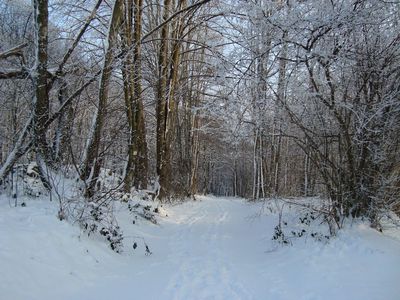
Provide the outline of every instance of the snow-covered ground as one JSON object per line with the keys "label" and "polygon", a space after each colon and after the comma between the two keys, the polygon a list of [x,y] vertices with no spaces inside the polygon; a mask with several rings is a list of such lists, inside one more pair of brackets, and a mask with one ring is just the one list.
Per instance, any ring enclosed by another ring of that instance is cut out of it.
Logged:
{"label": "snow-covered ground", "polygon": [[[57,220],[57,203],[42,200],[29,200],[26,207],[11,208],[7,199],[0,197],[0,300],[90,299],[103,300],[116,299],[274,299],[325,299],[400,300],[400,242],[398,230],[392,230],[391,235],[379,233],[358,222],[339,233],[338,237],[326,243],[316,241],[309,236],[292,240],[292,246],[281,246],[271,240],[278,217],[276,213],[268,209],[261,210],[262,204],[250,204],[238,199],[231,198],[199,197],[200,201],[167,207],[168,217],[161,218],[158,225],[142,221],[132,225],[132,218],[122,204],[118,213],[119,223],[126,237],[124,253],[120,254],[113,253],[105,243],[95,238],[85,236],[78,227]],[[134,236],[143,236],[153,254],[146,257],[142,244]],[[132,244],[135,239],[139,247],[133,251]]]}

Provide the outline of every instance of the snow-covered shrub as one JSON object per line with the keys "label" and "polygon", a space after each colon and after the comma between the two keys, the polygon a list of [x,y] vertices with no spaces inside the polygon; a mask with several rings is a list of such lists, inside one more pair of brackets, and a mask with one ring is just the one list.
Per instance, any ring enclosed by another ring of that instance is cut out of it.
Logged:
{"label": "snow-covered shrub", "polygon": [[[114,213],[116,209],[129,212],[133,218],[132,224],[137,224],[138,219],[149,221],[154,224],[158,224],[157,220],[157,216],[167,216],[166,210],[156,203],[145,199],[152,199],[145,197],[146,192],[134,193],[126,193],[117,190],[107,193],[98,193],[90,200],[83,197],[79,191],[77,195],[69,198],[65,197],[60,198],[60,204],[59,217],[61,221],[65,219],[72,223],[77,223],[87,236],[102,237],[109,245],[111,249],[118,253],[122,252],[125,237],[119,225]],[[142,240],[144,249],[146,255],[152,254],[148,245],[142,237],[134,236],[136,237],[127,237],[133,239],[132,248],[135,249],[139,246],[137,240]],[[144,197],[138,197],[139,194]]]}
{"label": "snow-covered shrub", "polygon": [[86,204],[83,208],[79,222],[80,225],[89,236],[92,234],[99,234],[105,238],[108,242],[111,249],[119,253],[121,252],[122,248],[123,235],[118,225],[114,216],[113,210],[112,203],[107,201],[102,203],[94,202],[90,202]]}
{"label": "snow-covered shrub", "polygon": [[278,223],[274,229],[272,239],[280,244],[287,245],[292,245],[295,240],[301,238],[307,239],[310,238],[316,241],[323,242],[328,242],[331,237],[335,235],[340,226],[336,221],[332,219],[334,216],[329,208],[329,204],[325,204],[325,201],[310,198],[305,202],[298,202],[287,200],[276,200],[275,207],[271,206],[267,206],[270,212],[278,214]]}
{"label": "snow-covered shrub", "polygon": [[24,194],[30,196],[34,197],[38,197],[43,194],[47,192],[40,178],[38,166],[37,166],[36,162],[30,162],[26,167],[26,176],[24,176],[23,180],[24,184],[23,189],[24,187]]}
{"label": "snow-covered shrub", "polygon": [[26,164],[19,164],[14,166],[9,174],[1,184],[3,189],[4,190],[8,191],[11,197],[15,199],[21,196],[27,196],[36,198],[48,193],[42,182],[40,178],[39,171],[36,162],[31,162]]}
{"label": "snow-covered shrub", "polygon": [[99,176],[97,180],[98,191],[99,190],[105,192],[116,188],[121,185],[122,181],[122,180],[121,176],[112,170],[110,169],[105,168],[101,168]]}
{"label": "snow-covered shrub", "polygon": [[154,224],[157,224],[157,220],[154,214],[154,210],[152,210],[152,206],[150,204],[144,205],[138,202],[134,203],[133,201],[130,203],[128,203],[128,208],[131,213],[135,219],[133,221],[134,224],[139,217],[146,219]]}
{"label": "snow-covered shrub", "polygon": [[108,242],[111,249],[118,253],[122,252],[123,242],[123,234],[118,224],[114,214],[114,199],[110,197],[99,198],[94,201],[88,201],[82,197],[77,196],[77,197],[69,199],[66,198],[60,199],[60,207],[58,215],[59,219],[62,220],[66,219],[73,224],[77,223],[87,236],[94,236],[103,237]]}

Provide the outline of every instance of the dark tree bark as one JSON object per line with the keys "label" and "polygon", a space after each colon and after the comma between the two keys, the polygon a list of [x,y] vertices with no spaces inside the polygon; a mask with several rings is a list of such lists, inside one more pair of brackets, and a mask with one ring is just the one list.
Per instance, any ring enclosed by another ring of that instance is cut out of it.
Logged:
{"label": "dark tree bark", "polygon": [[[123,35],[124,47],[127,52],[123,70],[124,82],[124,88],[125,100],[127,111],[128,122],[130,129],[130,134],[128,150],[128,159],[124,181],[124,187],[127,192],[133,186],[140,189],[147,188],[148,178],[148,167],[147,146],[145,128],[144,112],[142,96],[141,71],[141,46],[142,18],[143,0],[135,0],[135,4],[132,0],[126,0],[126,14],[125,29]],[[132,19],[134,19],[133,38],[132,37]],[[130,52],[131,48],[133,51],[133,62]]]}
{"label": "dark tree bark", "polygon": [[102,131],[106,114],[106,107],[108,98],[109,84],[113,68],[112,65],[114,57],[114,46],[123,15],[123,0],[117,0],[114,5],[113,11],[109,26],[109,31],[107,41],[108,42],[103,64],[100,81],[97,107],[93,122],[93,124],[85,151],[84,160],[81,170],[81,179],[87,181],[87,188],[85,192],[86,197],[91,198],[94,194],[97,180],[100,170],[99,163],[100,165],[99,155]]}
{"label": "dark tree bark", "polygon": [[48,0],[33,0],[34,10],[35,38],[36,57],[35,68],[32,78],[34,83],[35,93],[34,100],[33,123],[33,127],[34,145],[36,153],[36,158],[41,179],[46,188],[50,189],[51,187],[45,175],[46,164],[51,163],[51,152],[47,142],[46,135],[47,128],[46,123],[49,118],[49,106],[48,83],[48,7]]}
{"label": "dark tree bark", "polygon": [[[157,174],[160,184],[160,188],[158,198],[163,199],[168,196],[170,188],[169,183],[169,175],[170,163],[167,159],[166,146],[166,138],[165,134],[166,130],[167,104],[167,87],[168,65],[168,46],[169,24],[165,23],[161,30],[161,35],[159,53],[158,61],[159,75],[157,90],[157,98],[156,111],[157,121],[156,144]],[[164,0],[162,21],[164,22],[168,20],[171,6],[171,0]]]}

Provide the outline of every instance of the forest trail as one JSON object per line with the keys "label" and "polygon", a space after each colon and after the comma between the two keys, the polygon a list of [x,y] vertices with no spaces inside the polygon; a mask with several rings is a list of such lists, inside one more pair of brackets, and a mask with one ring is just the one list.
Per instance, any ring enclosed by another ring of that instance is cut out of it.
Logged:
{"label": "forest trail", "polygon": [[196,296],[200,299],[254,299],[249,290],[245,288],[235,271],[234,267],[238,262],[227,255],[232,248],[230,241],[241,241],[240,233],[234,230],[238,223],[246,220],[234,217],[238,207],[244,204],[233,199],[203,198],[202,204],[193,206],[185,215],[183,211],[179,220],[180,228],[170,239],[170,253],[169,260],[180,265],[169,282],[167,289],[167,299],[191,299],[194,291],[198,291]]}
{"label": "forest trail", "polygon": [[[0,201],[0,277],[0,299],[33,300],[73,299],[78,300],[142,299],[155,300],[236,300],[268,299],[281,300],[331,300],[336,299],[369,300],[398,300],[400,289],[397,281],[400,276],[400,247],[399,230],[392,231],[397,237],[380,234],[361,223],[344,230],[334,239],[328,243],[316,242],[309,237],[292,240],[292,246],[281,246],[271,240],[278,218],[274,200],[268,204],[246,202],[242,199],[199,196],[198,200],[177,205],[165,207],[168,216],[159,219],[158,225],[138,220],[132,225],[132,217],[122,204],[116,213],[125,236],[123,253],[119,255],[111,251],[103,241],[83,235],[78,228],[56,218],[57,204],[42,200],[29,201],[26,208],[11,208],[6,201]],[[136,250],[132,249],[133,236],[143,236],[153,255],[145,255],[144,245],[139,242]],[[294,225],[298,217],[293,208],[285,212],[283,218]]]}
{"label": "forest trail", "polygon": [[266,221],[275,223],[275,218],[256,218],[261,206],[247,203],[244,199],[203,196],[198,196],[196,201],[188,202],[181,204],[167,207],[168,217],[163,218],[158,226],[142,222],[139,226],[128,228],[127,221],[124,227],[124,231],[127,236],[134,235],[144,236],[153,254],[149,256],[145,256],[139,246],[132,258],[132,249],[128,247],[129,239],[126,240],[127,248],[124,252],[121,266],[116,265],[111,272],[102,279],[92,283],[92,287],[86,291],[82,290],[65,298],[107,300],[117,297],[119,299],[130,299],[129,294],[136,295],[134,299],[166,299],[170,300],[223,299],[235,300],[244,299],[261,299],[250,289],[259,283],[262,268],[258,268],[259,263],[265,255],[266,243],[270,243],[270,236],[265,240],[265,231],[260,235],[260,228],[264,227]]}

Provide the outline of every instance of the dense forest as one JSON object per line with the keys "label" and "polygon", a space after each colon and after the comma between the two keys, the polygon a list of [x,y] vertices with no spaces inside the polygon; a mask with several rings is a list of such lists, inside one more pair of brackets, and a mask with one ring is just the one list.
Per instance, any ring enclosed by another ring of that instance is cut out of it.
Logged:
{"label": "dense forest", "polygon": [[[5,191],[15,195],[19,176],[32,162],[44,188],[60,196],[58,175],[75,180],[80,189],[79,201],[100,202],[107,195],[144,190],[163,202],[193,197],[197,194],[210,194],[260,199],[269,197],[320,196],[330,200],[329,214],[335,222],[347,217],[368,217],[376,228],[383,211],[400,211],[400,2],[379,0],[159,0],[31,0],[0,0],[0,183]],[[117,179],[113,185],[104,183],[104,173]]]}

